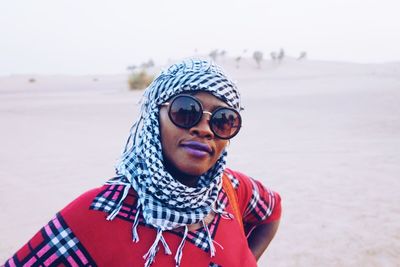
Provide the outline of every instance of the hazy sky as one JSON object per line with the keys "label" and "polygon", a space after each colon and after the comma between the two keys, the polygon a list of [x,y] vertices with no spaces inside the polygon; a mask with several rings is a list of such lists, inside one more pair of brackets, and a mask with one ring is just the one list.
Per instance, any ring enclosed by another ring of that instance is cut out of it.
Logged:
{"label": "hazy sky", "polygon": [[92,0],[75,1],[57,0],[0,0],[0,75],[22,73],[52,74],[56,73],[75,74],[102,73],[123,73],[128,65],[140,63],[151,58],[160,63],[164,63],[169,58],[180,58],[192,55],[196,48],[199,53],[207,54],[213,49],[224,49],[232,56],[238,56],[244,49],[248,49],[248,57],[255,50],[262,50],[267,57],[271,51],[284,48],[288,55],[297,56],[300,51],[308,51],[309,58],[340,61],[373,62],[400,61],[400,0],[223,0],[204,0],[200,1],[180,0],[155,1],[117,0],[112,1]]}

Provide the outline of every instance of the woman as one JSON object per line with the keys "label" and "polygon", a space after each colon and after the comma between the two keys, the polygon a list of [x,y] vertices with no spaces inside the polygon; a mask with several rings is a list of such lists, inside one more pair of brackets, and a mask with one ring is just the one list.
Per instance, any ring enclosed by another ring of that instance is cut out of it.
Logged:
{"label": "woman", "polygon": [[259,182],[225,167],[226,149],[230,139],[239,132],[241,125],[240,111],[241,107],[240,96],[234,83],[215,64],[202,60],[188,60],[171,66],[157,77],[144,93],[140,117],[133,127],[120,161],[116,168],[118,176],[110,180],[103,186],[85,193],[62,210],[4,265],[9,266],[185,266],[256,266],[256,262],[276,233],[280,216],[280,198],[278,194],[266,188]]}

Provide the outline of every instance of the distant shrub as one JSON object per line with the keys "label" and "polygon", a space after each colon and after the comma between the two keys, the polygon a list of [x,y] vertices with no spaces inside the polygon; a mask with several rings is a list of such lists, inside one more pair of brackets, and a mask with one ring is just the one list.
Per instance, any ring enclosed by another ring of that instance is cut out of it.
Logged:
{"label": "distant shrub", "polygon": [[307,52],[303,51],[302,51],[297,59],[299,61],[305,59],[306,59],[307,55]]}
{"label": "distant shrub", "polygon": [[209,53],[209,57],[214,61],[216,61],[218,56],[218,50],[216,49],[214,50],[213,50]]}
{"label": "distant shrub", "polygon": [[31,77],[28,81],[30,82],[28,83],[35,83],[36,81],[36,79],[32,78]]}
{"label": "distant shrub", "polygon": [[129,76],[128,83],[130,89],[133,90],[138,90],[143,89],[150,85],[154,78],[154,76],[149,74],[144,70],[143,70],[139,72],[134,72]]}
{"label": "distant shrub", "polygon": [[270,56],[272,60],[272,61],[276,61],[277,59],[277,53],[276,52],[272,52],[271,51]]}
{"label": "distant shrub", "polygon": [[253,54],[253,58],[256,62],[257,63],[257,67],[259,68],[261,67],[261,63],[263,59],[263,53],[260,51],[255,51]]}

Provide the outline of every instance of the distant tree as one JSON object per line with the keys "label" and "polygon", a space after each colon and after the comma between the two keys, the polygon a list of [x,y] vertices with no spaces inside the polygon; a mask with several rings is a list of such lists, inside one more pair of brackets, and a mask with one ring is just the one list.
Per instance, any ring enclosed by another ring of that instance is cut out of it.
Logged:
{"label": "distant tree", "polygon": [[297,59],[299,61],[305,59],[306,59],[307,55],[308,54],[304,51],[302,51]]}
{"label": "distant tree", "polygon": [[270,53],[270,58],[271,56],[272,61],[276,61],[277,59],[277,53],[273,51],[273,52]]}
{"label": "distant tree", "polygon": [[221,50],[219,54],[222,58],[223,57],[228,53],[224,50],[223,50],[222,51]]}
{"label": "distant tree", "polygon": [[239,68],[239,65],[242,58],[243,57],[239,56],[235,58],[236,64],[236,68]]}
{"label": "distant tree", "polygon": [[255,51],[253,54],[253,58],[256,62],[258,68],[261,68],[261,63],[263,59],[263,53],[260,51]]}
{"label": "distant tree", "polygon": [[151,59],[150,59],[146,62],[144,62],[139,66],[143,69],[145,69],[153,67],[155,64],[153,60]]}
{"label": "distant tree", "polygon": [[236,64],[236,68],[239,68],[240,67],[240,63],[243,58],[244,58],[244,54],[247,53],[248,49],[243,49],[241,55],[240,55],[235,58]]}
{"label": "distant tree", "polygon": [[131,65],[127,67],[127,70],[132,72],[138,67],[135,65]]}
{"label": "distant tree", "polygon": [[150,68],[155,66],[155,62],[151,59],[149,59],[149,61],[147,63],[147,67]]}
{"label": "distant tree", "polygon": [[216,61],[218,56],[218,50],[216,49],[214,50],[213,50],[209,53],[209,57],[214,61]]}
{"label": "distant tree", "polygon": [[35,83],[36,81],[36,79],[35,78],[31,78],[27,81],[29,81],[29,83]]}
{"label": "distant tree", "polygon": [[284,49],[282,48],[281,48],[277,57],[278,61],[280,62],[284,59],[285,55]]}

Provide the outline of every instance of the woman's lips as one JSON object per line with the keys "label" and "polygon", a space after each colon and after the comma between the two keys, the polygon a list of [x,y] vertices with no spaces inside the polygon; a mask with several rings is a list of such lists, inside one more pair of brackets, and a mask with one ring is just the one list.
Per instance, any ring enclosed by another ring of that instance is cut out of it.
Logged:
{"label": "woman's lips", "polygon": [[196,141],[186,141],[180,145],[190,154],[196,157],[202,157],[209,156],[212,152],[212,150],[210,146],[206,144]]}

